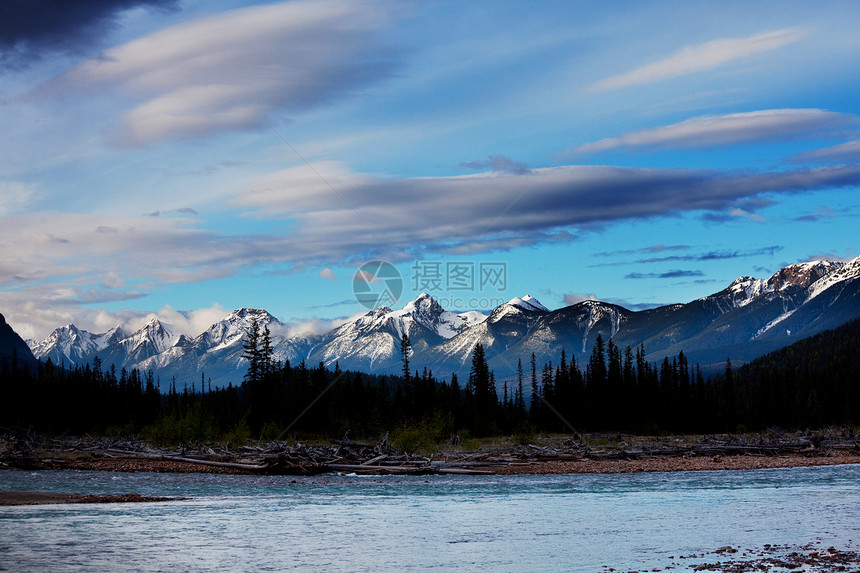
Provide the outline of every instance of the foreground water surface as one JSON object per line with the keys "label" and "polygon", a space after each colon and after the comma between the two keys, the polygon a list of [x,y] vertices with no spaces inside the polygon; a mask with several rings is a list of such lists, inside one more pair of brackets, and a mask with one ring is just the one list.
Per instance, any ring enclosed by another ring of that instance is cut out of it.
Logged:
{"label": "foreground water surface", "polygon": [[0,471],[0,490],[78,493],[136,493],[159,496],[189,496],[188,500],[163,503],[60,505],[0,507],[0,571],[279,571],[283,570],[344,571],[392,570],[587,571],[664,567],[684,556],[725,546],[759,547],[765,544],[802,544],[814,542],[848,548],[860,539],[860,465],[765,470],[601,475],[529,476],[318,476],[310,478],[70,471]]}

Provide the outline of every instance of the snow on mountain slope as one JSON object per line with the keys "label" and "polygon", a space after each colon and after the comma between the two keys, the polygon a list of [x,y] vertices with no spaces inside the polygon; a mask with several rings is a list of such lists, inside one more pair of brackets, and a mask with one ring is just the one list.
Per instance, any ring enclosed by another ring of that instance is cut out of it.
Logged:
{"label": "snow on mountain slope", "polygon": [[737,278],[726,290],[706,298],[721,298],[729,300],[734,307],[740,307],[748,304],[763,296],[772,294],[777,295],[781,292],[793,287],[797,289],[807,289],[817,282],[842,268],[843,263],[826,260],[818,260],[810,262],[790,265],[781,269],[767,279],[757,279],[749,276]]}
{"label": "snow on mountain slope", "polygon": [[400,324],[396,328],[401,335],[403,331],[409,333],[409,324],[415,322],[434,332],[445,339],[450,339],[471,326],[478,320],[483,320],[487,316],[477,313],[481,319],[473,312],[460,314],[445,310],[434,298],[425,293],[421,293],[418,297],[404,306],[402,310],[389,312],[384,318],[385,321],[392,321]]}
{"label": "snow on mountain slope", "polygon": [[122,340],[121,343],[126,349],[129,355],[139,355],[145,358],[160,353],[174,345],[179,338],[180,335],[174,332],[171,326],[160,322],[157,317],[153,317],[150,321],[130,336]]}
{"label": "snow on mountain slope", "polygon": [[55,364],[77,365],[86,363],[93,356],[97,353],[127,337],[125,332],[119,325],[103,334],[94,334],[78,328],[73,324],[55,329],[48,337],[40,341],[28,341],[31,350],[36,358],[43,360],[51,359]]}
{"label": "snow on mountain slope", "polygon": [[518,360],[526,362],[533,352],[539,364],[558,360],[562,350],[568,352],[568,358],[574,358],[582,363],[590,352],[598,334],[606,341],[615,336],[623,329],[625,323],[632,312],[619,306],[597,301],[587,300],[576,304],[544,314],[532,328],[512,346],[490,360],[490,365],[498,370],[500,375],[509,375],[511,370],[509,365],[516,364]]}
{"label": "snow on mountain slope", "polygon": [[272,315],[263,309],[241,308],[232,312],[194,339],[191,345],[197,348],[204,348],[208,351],[214,351],[244,343],[244,338],[256,319],[261,328],[268,325],[271,331],[279,328],[283,325]]}
{"label": "snow on mountain slope", "polygon": [[36,357],[70,365],[83,364],[98,355],[105,365],[156,370],[164,386],[175,375],[178,385],[199,383],[201,374],[212,378],[214,386],[241,383],[245,368],[243,344],[253,321],[269,326],[276,360],[332,365],[338,361],[342,369],[398,373],[401,367],[400,338],[408,333],[412,347],[411,365],[417,369],[426,367],[444,376],[453,372],[466,373],[475,344],[482,343],[488,360],[500,378],[511,373],[518,360],[534,352],[540,360],[556,360],[562,348],[578,360],[586,359],[598,333],[621,347],[645,345],[652,361],[682,351],[692,359],[715,362],[728,356],[741,361],[860,316],[860,257],[846,263],[822,260],[786,266],[765,280],[742,276],[724,290],[692,302],[635,312],[600,301],[587,301],[551,312],[532,296],[515,297],[486,314],[475,311],[457,313],[446,310],[425,292],[399,310],[383,307],[357,316],[324,334],[286,339],[286,327],[264,309],[243,308],[232,312],[192,340],[155,319],[130,336],[118,327],[102,334],[92,334],[71,325],[57,329],[43,341],[28,343]]}
{"label": "snow on mountain slope", "polygon": [[857,257],[845,263],[840,263],[840,266],[811,285],[809,293],[808,300],[814,298],[835,284],[842,282],[852,281],[860,277],[860,257]]}
{"label": "snow on mountain slope", "polygon": [[521,298],[516,297],[494,309],[486,319],[472,326],[427,352],[426,360],[435,372],[461,371],[469,361],[476,344],[480,343],[484,348],[487,359],[503,352],[515,344],[530,331],[541,318],[549,312],[537,299],[527,295]]}

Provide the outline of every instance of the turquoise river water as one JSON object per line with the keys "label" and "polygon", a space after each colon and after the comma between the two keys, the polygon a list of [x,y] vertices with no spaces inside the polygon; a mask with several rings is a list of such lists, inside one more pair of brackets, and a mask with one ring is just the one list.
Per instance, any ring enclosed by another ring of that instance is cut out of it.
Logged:
{"label": "turquoise river water", "polygon": [[187,500],[162,503],[82,504],[0,507],[0,571],[393,571],[434,569],[444,571],[569,571],[646,570],[674,565],[675,571],[691,568],[697,561],[678,559],[729,545],[754,548],[769,544],[818,544],[855,549],[860,539],[860,465],[766,470],[601,475],[370,477],[332,475],[309,478],[71,471],[0,471],[0,490],[78,493],[136,493],[161,496],[186,496]]}

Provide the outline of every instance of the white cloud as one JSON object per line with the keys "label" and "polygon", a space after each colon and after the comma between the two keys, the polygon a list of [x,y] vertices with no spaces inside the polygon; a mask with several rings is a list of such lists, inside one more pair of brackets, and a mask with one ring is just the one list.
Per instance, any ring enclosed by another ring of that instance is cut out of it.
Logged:
{"label": "white cloud", "polygon": [[628,133],[616,138],[608,138],[576,147],[564,153],[569,154],[594,153],[619,148],[655,146],[660,147],[701,147],[742,143],[778,140],[816,134],[857,123],[857,118],[849,115],[816,109],[770,109],[716,116],[700,117],[661,127]]}
{"label": "white cloud", "polygon": [[321,270],[318,275],[320,278],[332,281],[333,282],[337,282],[337,278],[333,272],[330,268],[326,267]]}
{"label": "white cloud", "polygon": [[570,306],[574,305],[587,300],[594,301],[600,300],[594,294],[590,293],[571,293],[563,295],[563,301],[565,305]]}
{"label": "white cloud", "polygon": [[0,305],[8,321],[22,338],[41,340],[58,327],[73,323],[80,328],[95,333],[105,332],[116,326],[120,326],[129,334],[140,328],[154,316],[171,327],[177,333],[196,336],[229,313],[217,303],[209,307],[186,311],[178,311],[167,305],[155,311],[131,310],[109,311],[82,305],[75,297],[75,288],[65,289],[53,287],[39,287],[17,292],[0,292]]}
{"label": "white cloud", "polygon": [[650,83],[702,71],[713,69],[728,63],[770,51],[800,40],[808,33],[804,30],[797,28],[786,28],[743,38],[727,38],[710,41],[702,44],[687,46],[666,58],[643,66],[628,72],[601,80],[591,85],[588,89],[592,91],[603,91]]}
{"label": "white cloud", "polygon": [[20,212],[24,210],[36,192],[36,187],[30,184],[17,181],[0,181],[0,216],[4,216]]}
{"label": "white cloud", "polygon": [[279,334],[288,338],[299,336],[304,337],[324,334],[337,327],[348,322],[356,319],[365,313],[361,312],[349,317],[341,317],[333,319],[325,319],[317,317],[307,319],[293,318],[284,324],[284,328],[279,331]]}
{"label": "white cloud", "polygon": [[0,308],[8,308],[28,302],[63,308],[102,304],[140,298],[166,284],[197,282],[232,276],[246,268],[270,264],[282,264],[291,257],[284,254],[284,238],[267,235],[225,235],[195,228],[196,220],[156,217],[119,218],[94,215],[39,212],[0,218],[0,247],[10,254],[0,260],[0,291]]}
{"label": "white cloud", "polygon": [[733,217],[746,218],[758,222],[765,222],[767,219],[757,213],[753,213],[745,210],[741,208],[733,208],[728,214]]}
{"label": "white cloud", "polygon": [[340,0],[284,2],[238,9],[169,27],[106,51],[101,58],[89,60],[45,85],[41,91],[48,94],[76,91],[84,93],[114,91],[140,103],[124,116],[118,142],[129,145],[140,145],[166,139],[202,137],[223,131],[258,127],[272,109],[300,110],[315,106],[386,76],[391,70],[390,52],[380,45],[376,34],[390,19],[381,1],[356,3]]}

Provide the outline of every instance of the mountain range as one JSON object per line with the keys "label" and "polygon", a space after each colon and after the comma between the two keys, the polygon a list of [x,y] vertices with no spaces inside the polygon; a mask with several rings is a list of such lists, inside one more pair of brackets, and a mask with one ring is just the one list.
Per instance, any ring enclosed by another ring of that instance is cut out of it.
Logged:
{"label": "mountain range", "polygon": [[383,307],[364,313],[322,335],[284,337],[285,326],[265,310],[245,308],[235,310],[198,336],[191,338],[155,318],[132,334],[119,327],[97,335],[70,324],[55,330],[45,340],[27,342],[36,358],[66,365],[81,365],[98,356],[104,365],[155,371],[164,391],[175,377],[178,387],[191,386],[205,376],[215,386],[241,383],[247,364],[242,357],[244,337],[254,320],[270,328],[276,360],[302,362],[376,373],[401,373],[400,339],[404,332],[411,338],[410,367],[416,369],[428,368],[440,377],[467,376],[475,344],[482,343],[489,365],[499,379],[514,376],[520,359],[527,370],[533,352],[539,365],[559,359],[562,349],[582,367],[589,357],[598,334],[622,348],[644,345],[647,360],[656,361],[683,351],[691,363],[699,363],[704,369],[721,367],[728,357],[737,365],[860,316],[860,257],[847,262],[823,260],[787,266],[765,280],[742,276],[717,293],[686,303],[635,311],[592,299],[552,311],[530,296],[517,297],[485,314],[474,311],[458,313],[445,310],[434,298],[424,292],[399,310]]}

